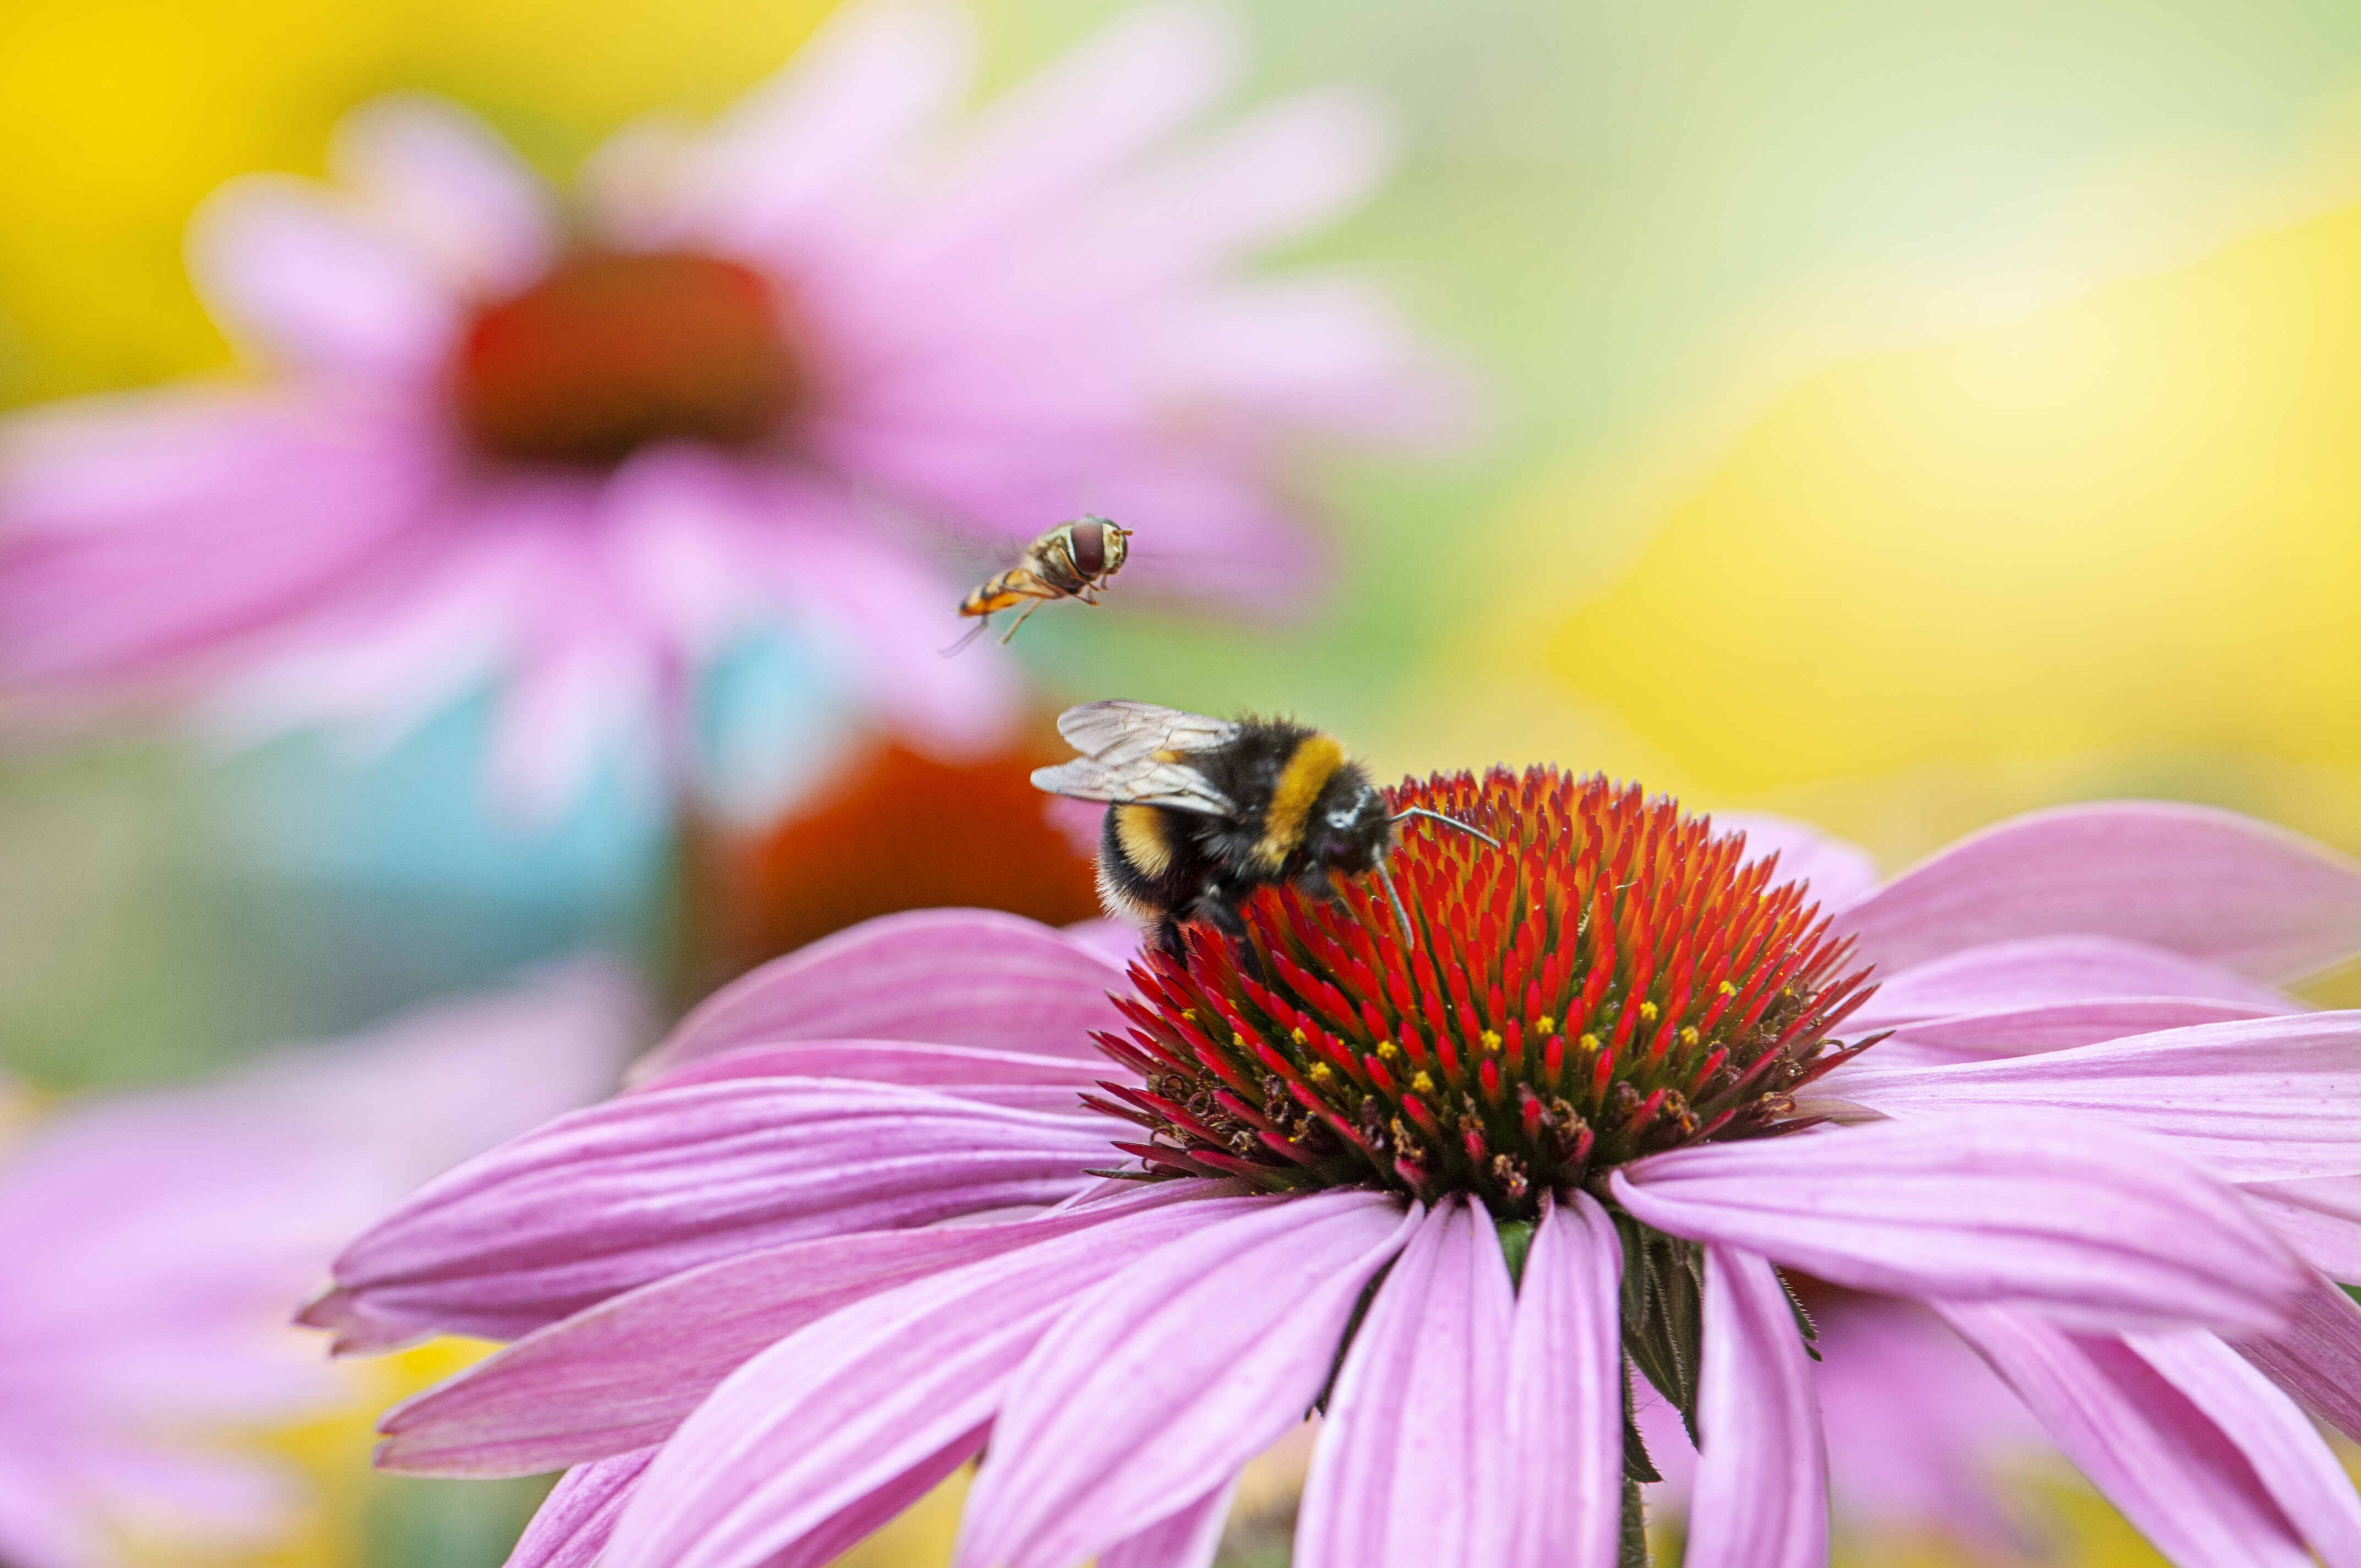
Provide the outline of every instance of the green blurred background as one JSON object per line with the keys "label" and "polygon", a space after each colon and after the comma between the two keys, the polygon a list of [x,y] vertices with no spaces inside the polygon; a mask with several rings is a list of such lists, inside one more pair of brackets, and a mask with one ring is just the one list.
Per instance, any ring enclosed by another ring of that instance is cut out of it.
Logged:
{"label": "green blurred background", "polygon": [[[1282,705],[1343,731],[1389,769],[1550,759],[1639,778],[1706,805],[1783,809],[1856,837],[1896,866],[1965,828],[2035,804],[2124,793],[2225,803],[2361,851],[2361,9],[2346,1],[2002,0],[2002,4],[1266,0],[1244,8],[1257,46],[1251,96],[1337,80],[1374,87],[1399,114],[1403,158],[1379,199],[1301,253],[1375,272],[1482,371],[1491,398],[1484,437],[1445,461],[1361,462],[1316,477],[1349,563],[1344,590],[1311,624],[1279,634],[1179,622],[1131,610],[1038,619],[1017,645],[1049,696],[1118,693],[1215,710]],[[460,710],[368,767],[302,740],[231,760],[196,756],[159,737],[114,739],[0,763],[0,1065],[59,1090],[187,1077],[274,1038],[344,1027],[545,951],[660,940],[672,860],[665,829],[609,792],[543,837],[518,840],[475,810],[472,714]],[[0,35],[0,405],[143,385],[228,364],[181,273],[181,225],[207,190],[249,168],[317,172],[335,118],[385,89],[437,90],[475,107],[555,178],[633,115],[713,112],[781,60],[827,7],[803,0],[7,1]],[[365,1480],[366,1420],[279,1435],[328,1481],[327,1504],[275,1562],[459,1567],[499,1562],[530,1492]],[[988,85],[1012,81],[1120,8],[1093,0],[985,3]],[[2087,1508],[2087,1552],[2136,1562],[2122,1532]]]}

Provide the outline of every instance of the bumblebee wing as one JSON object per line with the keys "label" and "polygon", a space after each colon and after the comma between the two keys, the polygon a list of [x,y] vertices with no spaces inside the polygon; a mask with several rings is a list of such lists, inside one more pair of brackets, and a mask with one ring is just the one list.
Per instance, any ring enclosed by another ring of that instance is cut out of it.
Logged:
{"label": "bumblebee wing", "polygon": [[1038,789],[1065,796],[1118,804],[1155,805],[1207,815],[1234,816],[1234,803],[1186,763],[1159,761],[1149,755],[1111,763],[1100,758],[1082,758],[1035,771],[1030,779]]}
{"label": "bumblebee wing", "polygon": [[1059,716],[1059,733],[1085,757],[1113,763],[1135,759],[1153,759],[1159,753],[1186,753],[1214,749],[1235,737],[1239,728],[1231,722],[1140,702],[1110,700],[1073,707]]}

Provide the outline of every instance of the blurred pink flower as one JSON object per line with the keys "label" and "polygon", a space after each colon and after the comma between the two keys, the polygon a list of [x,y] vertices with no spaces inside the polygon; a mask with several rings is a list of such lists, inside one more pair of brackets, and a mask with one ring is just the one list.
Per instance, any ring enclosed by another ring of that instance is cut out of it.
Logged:
{"label": "blurred pink flower", "polygon": [[[387,1416],[382,1464],[424,1474],[495,1476],[573,1465],[513,1562],[686,1568],[822,1563],[979,1451],[961,1568],[1206,1564],[1237,1467],[1324,1402],[1295,1545],[1304,1568],[1615,1563],[1624,1346],[1688,1384],[1702,1440],[1690,1503],[1687,1568],[1813,1568],[1827,1556],[1828,1464],[1863,1434],[1823,1435],[1823,1404],[1871,1410],[1842,1380],[1949,1365],[1902,1398],[1949,1398],[1961,1339],[1995,1366],[2043,1431],[2172,1558],[2191,1568],[2357,1561],[2361,1504],[2291,1394],[2361,1432],[2361,1311],[2328,1280],[2353,1273],[2361,1225],[2334,1204],[2361,1168],[2361,1014],[2300,1014],[2268,987],[2361,948],[2361,868],[2227,813],[2131,804],[2033,816],[1965,841],[1882,887],[1839,846],[1818,856],[1834,927],[1738,844],[1635,792],[1563,798],[1562,778],[1500,774],[1411,789],[1507,840],[1501,851],[1421,829],[1401,848],[1398,882],[1425,937],[1412,954],[1368,887],[1327,908],[1285,894],[1247,906],[1265,959],[1250,975],[1216,938],[1122,971],[1090,941],[1005,916],[950,911],[876,920],[751,975],[691,1014],[626,1095],[528,1135],[433,1183],[345,1252],[333,1290],[305,1314],[353,1352],[446,1329],[519,1342]],[[1914,1306],[1915,1345],[1848,1322],[1829,1341],[1868,1353],[1836,1372],[1809,1364],[1778,1268]],[[1973,1477],[1928,1477],[1989,1436],[1971,1420],[1861,1483],[1933,1486],[1949,1508]],[[1910,1066],[1929,1034],[1960,1049],[1971,1017],[2053,1050],[1991,1064]],[[1798,1091],[1850,1120],[1873,1101],[1894,1119],[1784,1135]],[[1904,1029],[1895,1069],[1834,1048],[1837,1027]],[[1841,970],[1849,942],[1894,977],[1868,999]],[[1495,1209],[1533,1214],[1520,1279]],[[1128,1157],[1146,1188],[1095,1178]]]}
{"label": "blurred pink flower", "polygon": [[1235,49],[1216,17],[1182,6],[1141,9],[954,131],[973,48],[964,10],[930,0],[876,0],[846,7],[778,75],[704,131],[633,126],[590,159],[567,210],[479,124],[451,105],[405,97],[356,113],[332,149],[335,186],[254,175],[219,192],[193,225],[192,270],[214,315],[260,373],[255,384],[110,400],[17,421],[0,456],[0,673],[50,695],[161,681],[198,689],[235,734],[325,722],[385,738],[489,677],[501,685],[493,777],[510,802],[544,810],[564,801],[604,750],[679,762],[688,685],[741,633],[784,626],[820,680],[917,745],[958,754],[998,739],[1014,714],[1012,668],[992,646],[941,659],[973,561],[944,566],[930,550],[947,533],[985,560],[1086,507],[1117,516],[1140,536],[1123,589],[1189,593],[1274,611],[1301,603],[1318,574],[1310,537],[1278,493],[1278,458],[1310,437],[1387,441],[1433,433],[1447,381],[1369,286],[1329,273],[1243,280],[1244,258],[1318,228],[1362,197],[1386,160],[1378,116],[1355,95],[1314,93],[1262,109],[1216,136],[1182,136],[1234,76]]}
{"label": "blurred pink flower", "polygon": [[286,1051],[207,1087],[92,1100],[35,1123],[0,1151],[0,1560],[16,1568],[84,1568],[115,1562],[117,1530],[223,1544],[266,1538],[291,1500],[291,1481],[272,1467],[223,1452],[224,1435],[307,1414],[352,1396],[285,1323],[290,1303],[315,1287],[341,1238],[420,1180],[544,1118],[592,1098],[609,1084],[638,1016],[629,987],[608,970],[583,964],[551,971],[505,994],[423,1010],[356,1040]]}

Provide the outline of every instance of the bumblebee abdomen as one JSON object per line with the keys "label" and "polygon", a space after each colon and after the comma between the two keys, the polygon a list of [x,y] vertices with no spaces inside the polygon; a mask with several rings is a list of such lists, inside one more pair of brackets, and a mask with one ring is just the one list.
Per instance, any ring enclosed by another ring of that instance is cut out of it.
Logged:
{"label": "bumblebee abdomen", "polygon": [[1186,910],[1204,890],[1214,867],[1195,837],[1198,819],[1166,807],[1138,804],[1117,804],[1109,808],[1103,826],[1099,870],[1102,894],[1140,919],[1151,921]]}

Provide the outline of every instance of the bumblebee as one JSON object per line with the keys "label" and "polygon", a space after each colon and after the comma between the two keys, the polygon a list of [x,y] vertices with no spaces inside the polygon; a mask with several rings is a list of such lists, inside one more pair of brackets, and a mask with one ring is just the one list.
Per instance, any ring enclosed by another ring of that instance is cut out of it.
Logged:
{"label": "bumblebee", "polygon": [[1334,736],[1285,719],[1248,718],[1232,722],[1136,702],[1104,701],[1070,708],[1058,719],[1060,735],[1083,755],[1032,773],[1034,785],[1049,793],[1108,803],[1098,862],[1100,894],[1110,910],[1151,928],[1161,948],[1182,958],[1181,927],[1201,918],[1235,939],[1246,934],[1239,906],[1260,886],[1291,883],[1311,897],[1334,898],[1333,872],[1378,874],[1408,942],[1415,938],[1387,867],[1399,821],[1423,816],[1498,845],[1469,825],[1422,807],[1391,814],[1382,794]]}
{"label": "bumblebee", "polygon": [[979,618],[982,623],[950,651],[955,652],[984,630],[990,616],[1023,603],[1026,608],[1000,640],[1005,645],[1036,609],[1048,602],[1068,598],[1096,605],[1095,593],[1122,567],[1127,556],[1130,532],[1104,518],[1087,516],[1062,523],[1034,540],[1024,551],[1017,565],[999,574],[969,594],[958,608],[961,616]]}

